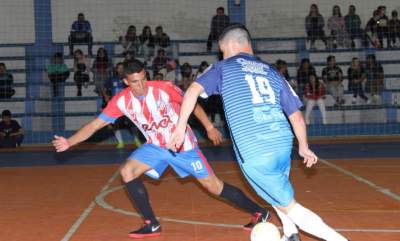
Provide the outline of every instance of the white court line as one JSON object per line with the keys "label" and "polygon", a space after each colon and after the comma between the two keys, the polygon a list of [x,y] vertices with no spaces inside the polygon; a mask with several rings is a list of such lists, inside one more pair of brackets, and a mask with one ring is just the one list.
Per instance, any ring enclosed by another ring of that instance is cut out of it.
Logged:
{"label": "white court line", "polygon": [[[93,210],[95,208],[96,204],[97,203],[93,200],[87,208],[83,211],[79,217],[71,227],[65,235],[61,240],[62,241],[69,241],[76,232],[77,231],[79,227],[88,216]],[[109,188],[112,183],[119,175],[119,170],[117,170],[113,175],[107,182],[103,187],[100,192],[100,194]]]}
{"label": "white court line", "polygon": [[395,200],[400,201],[400,195],[397,194],[390,191],[390,189],[382,187],[376,184],[369,180],[357,175],[338,166],[328,161],[323,159],[319,159],[319,161],[332,168],[344,174],[353,178],[358,181],[367,185],[373,189],[384,194],[385,195]]}

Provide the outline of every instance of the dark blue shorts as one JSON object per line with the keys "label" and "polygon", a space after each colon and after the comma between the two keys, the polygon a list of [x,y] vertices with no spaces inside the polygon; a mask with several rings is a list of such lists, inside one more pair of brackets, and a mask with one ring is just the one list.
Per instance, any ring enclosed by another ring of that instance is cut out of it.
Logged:
{"label": "dark blue shorts", "polygon": [[204,178],[209,176],[213,172],[206,159],[202,153],[198,148],[193,149],[193,150],[176,153],[164,148],[151,144],[145,144],[136,150],[129,156],[128,160],[136,160],[141,162],[153,168],[145,173],[145,174],[154,179],[159,179],[168,166],[171,166],[177,174],[181,177],[186,177],[190,174],[196,178]]}

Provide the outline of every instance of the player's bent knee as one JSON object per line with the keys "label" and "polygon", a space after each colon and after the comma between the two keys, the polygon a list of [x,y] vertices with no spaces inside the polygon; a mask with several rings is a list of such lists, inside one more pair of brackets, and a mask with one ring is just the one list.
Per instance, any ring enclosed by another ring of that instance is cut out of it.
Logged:
{"label": "player's bent knee", "polygon": [[128,161],[121,167],[120,172],[120,174],[124,182],[129,182],[139,177],[143,172],[139,166],[135,165],[133,161]]}

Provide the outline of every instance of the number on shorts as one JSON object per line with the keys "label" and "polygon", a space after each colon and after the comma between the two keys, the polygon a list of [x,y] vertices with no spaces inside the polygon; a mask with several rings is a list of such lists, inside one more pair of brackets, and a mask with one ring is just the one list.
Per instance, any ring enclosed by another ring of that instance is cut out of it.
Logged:
{"label": "number on shorts", "polygon": [[197,162],[192,162],[191,164],[195,172],[197,172],[203,169],[203,163],[202,165],[201,161],[195,161]]}
{"label": "number on shorts", "polygon": [[[275,95],[270,85],[269,80],[262,76],[256,76],[255,81],[251,74],[246,74],[245,78],[249,85],[250,89],[252,93],[252,100],[253,104],[259,104],[265,102],[271,103],[272,104],[276,104]],[[257,87],[256,85],[257,82]]]}

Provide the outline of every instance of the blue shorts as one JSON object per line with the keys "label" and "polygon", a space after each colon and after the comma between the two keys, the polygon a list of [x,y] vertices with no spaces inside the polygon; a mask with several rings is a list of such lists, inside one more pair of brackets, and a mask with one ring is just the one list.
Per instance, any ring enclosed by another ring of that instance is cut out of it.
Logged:
{"label": "blue shorts", "polygon": [[239,164],[243,172],[245,177],[259,196],[269,203],[274,206],[287,206],[294,198],[294,194],[292,186],[289,180],[289,175],[291,164],[291,150],[276,152],[263,155],[256,159],[252,160],[245,160],[244,163],[239,161]]}
{"label": "blue shorts", "polygon": [[145,144],[136,150],[129,156],[128,160],[137,160],[153,168],[145,173],[145,174],[154,179],[159,179],[168,166],[171,166],[177,174],[181,177],[186,177],[190,174],[196,178],[204,178],[209,176],[212,172],[212,170],[202,152],[197,148],[192,150],[175,153],[167,149],[151,144]]}

